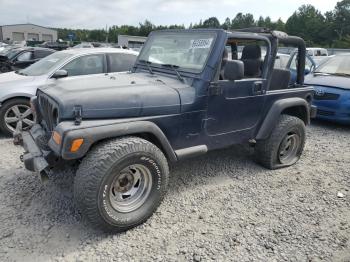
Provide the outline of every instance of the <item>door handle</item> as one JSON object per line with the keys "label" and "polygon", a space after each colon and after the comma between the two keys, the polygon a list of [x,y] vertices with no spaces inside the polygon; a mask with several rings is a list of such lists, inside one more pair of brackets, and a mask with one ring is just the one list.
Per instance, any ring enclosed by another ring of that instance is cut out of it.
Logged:
{"label": "door handle", "polygon": [[253,90],[253,95],[260,95],[265,93],[265,90],[263,88],[263,83],[259,81],[258,82],[254,82],[252,92]]}
{"label": "door handle", "polygon": [[209,85],[209,95],[214,96],[221,95],[222,93],[222,89],[219,83],[215,82],[211,82]]}

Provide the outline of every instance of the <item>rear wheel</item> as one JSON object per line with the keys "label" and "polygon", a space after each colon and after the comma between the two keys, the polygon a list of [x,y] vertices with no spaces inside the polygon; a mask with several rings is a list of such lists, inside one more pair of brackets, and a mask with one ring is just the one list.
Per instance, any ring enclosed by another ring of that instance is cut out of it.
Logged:
{"label": "rear wheel", "polygon": [[35,122],[34,115],[31,109],[30,104],[28,99],[22,98],[16,98],[8,101],[4,103],[0,109],[0,128],[2,132],[6,135],[12,135],[16,129],[21,130],[28,130],[33,126]]}
{"label": "rear wheel", "polygon": [[74,193],[79,210],[83,213],[94,226],[109,232],[121,232],[136,226],[144,222],[150,217],[160,204],[165,194],[167,186],[169,173],[167,161],[161,150],[151,143],[145,140],[135,137],[126,137],[107,141],[96,145],[83,160],[78,170],[75,178]]}
{"label": "rear wheel", "polygon": [[255,160],[262,165],[267,168],[271,169],[275,169],[290,166],[294,164],[299,160],[304,148],[305,142],[305,126],[304,122],[300,119],[296,117],[288,115],[281,115],[279,120],[276,126],[268,139],[257,142],[255,149]]}

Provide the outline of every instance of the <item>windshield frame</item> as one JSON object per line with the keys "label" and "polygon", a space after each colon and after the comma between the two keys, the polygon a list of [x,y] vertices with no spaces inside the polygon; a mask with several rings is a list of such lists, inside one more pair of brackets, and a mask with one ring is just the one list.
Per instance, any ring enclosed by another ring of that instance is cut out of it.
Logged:
{"label": "windshield frame", "polygon": [[[218,37],[218,30],[212,29],[203,30],[199,29],[192,29],[187,30],[167,30],[153,31],[149,36],[140,53],[136,62],[136,66],[141,66],[147,70],[145,63],[139,61],[144,60],[143,56],[146,51],[148,52],[152,47],[154,43],[150,44],[156,36],[160,35],[169,34],[177,35],[180,33],[190,35],[195,33],[200,34],[212,34],[213,38],[208,54],[204,63],[201,69],[195,70],[197,69],[185,68],[180,66],[176,64],[173,64],[177,71],[185,73],[189,73],[197,75],[203,73],[207,65],[209,60],[212,55],[215,48]],[[168,72],[175,75],[175,71],[170,67],[165,67],[168,63],[159,64],[148,60],[147,61],[151,62],[147,65],[153,68],[151,69],[155,69]]]}

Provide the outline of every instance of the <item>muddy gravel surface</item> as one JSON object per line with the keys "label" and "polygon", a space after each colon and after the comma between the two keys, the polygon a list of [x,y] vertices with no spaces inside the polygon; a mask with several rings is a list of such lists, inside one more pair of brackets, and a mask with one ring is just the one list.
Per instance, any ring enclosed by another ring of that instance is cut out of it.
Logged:
{"label": "muddy gravel surface", "polygon": [[0,137],[0,261],[211,261],[350,261],[350,128],[317,122],[308,128],[307,143],[302,159],[293,167],[274,171],[267,170],[252,162],[252,148],[243,146],[212,152],[202,157],[186,161],[171,167],[171,176],[168,194],[157,212],[144,224],[128,232],[114,235],[107,234],[91,229],[90,225],[75,210],[72,188],[73,176],[69,171],[60,173],[43,185],[38,176],[25,170],[19,159],[22,149],[13,145],[10,139]]}

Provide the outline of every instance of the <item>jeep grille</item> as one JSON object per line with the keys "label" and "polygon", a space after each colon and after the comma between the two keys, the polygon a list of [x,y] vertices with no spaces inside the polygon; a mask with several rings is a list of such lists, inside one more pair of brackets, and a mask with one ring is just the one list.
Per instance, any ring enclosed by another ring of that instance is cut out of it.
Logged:
{"label": "jeep grille", "polygon": [[40,113],[44,122],[45,128],[51,133],[58,123],[58,107],[55,101],[42,92],[38,91],[37,95],[40,111]]}

